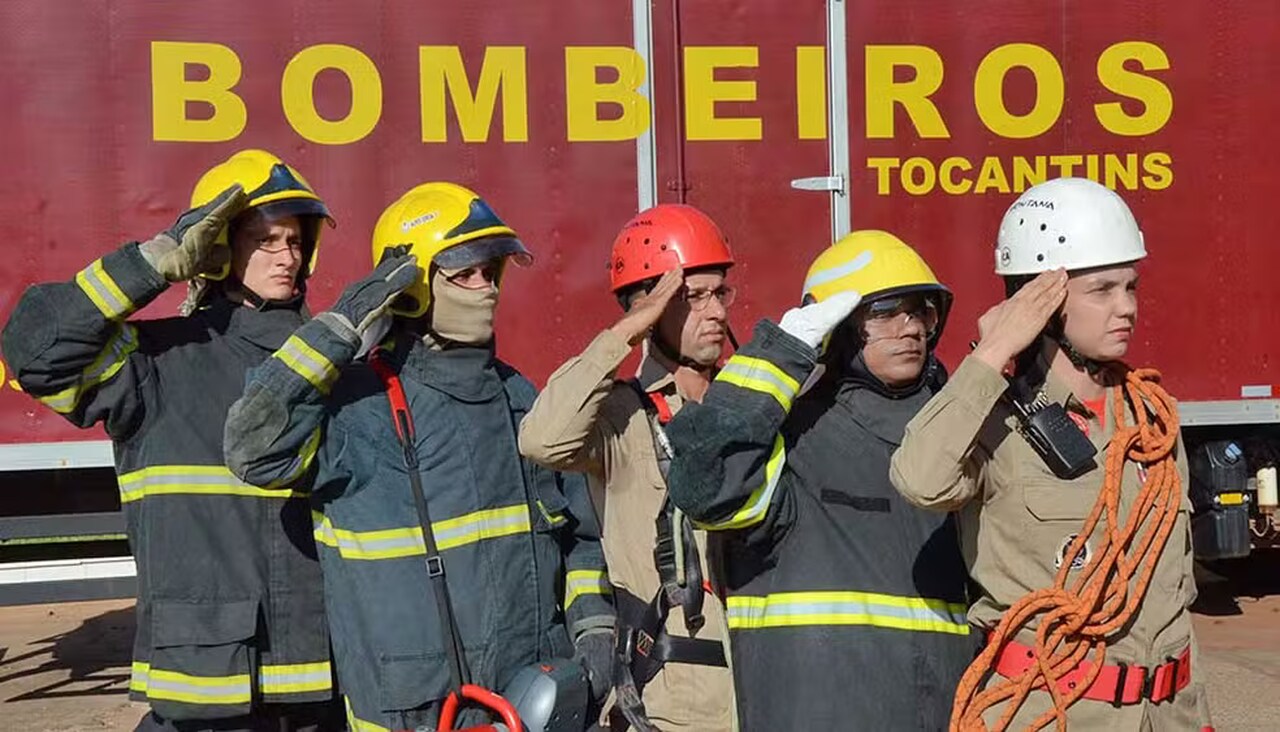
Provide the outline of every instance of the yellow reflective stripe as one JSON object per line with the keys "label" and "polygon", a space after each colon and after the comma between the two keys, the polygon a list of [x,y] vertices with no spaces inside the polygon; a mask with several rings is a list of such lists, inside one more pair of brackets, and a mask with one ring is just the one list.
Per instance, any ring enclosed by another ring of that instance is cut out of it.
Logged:
{"label": "yellow reflective stripe", "polygon": [[286,498],[309,495],[304,491],[290,490],[271,490],[250,485],[240,480],[225,466],[203,465],[166,465],[150,467],[119,475],[118,480],[122,504],[153,496],[185,494],[192,495],[228,495],[269,498]]}
{"label": "yellow reflective stripe", "polygon": [[566,521],[568,519],[563,515],[558,513],[553,514],[547,510],[541,500],[537,500],[536,504],[543,517],[553,526],[558,526]]}
{"label": "yellow reflective stripe", "polygon": [[765,474],[763,483],[751,493],[740,509],[732,517],[720,522],[694,522],[697,527],[707,530],[729,530],[746,528],[762,521],[768,510],[785,464],[785,441],[780,433],[776,438],[769,458],[765,466]]}
{"label": "yellow reflective stripe", "polygon": [[[421,528],[417,526],[366,531],[353,531],[335,527],[328,517],[313,511],[314,537],[317,542],[338,550],[344,559],[372,560],[401,558],[426,554]],[[438,548],[442,551],[490,539],[531,532],[529,509],[525,503],[502,508],[482,510],[451,519],[433,522],[432,529]]]}
{"label": "yellow reflective stripe", "polygon": [[133,312],[134,305],[105,270],[100,259],[95,261],[86,268],[76,274],[75,281],[80,288],[106,318],[114,320]]}
{"label": "yellow reflective stripe", "polygon": [[911,631],[932,632],[966,635],[970,632],[964,604],[934,599],[859,592],[828,591],[776,593],[765,596],[730,596],[727,601],[728,624],[731,630],[753,630],[776,627],[854,625],[863,625]]}
{"label": "yellow reflective stripe", "polygon": [[134,661],[131,667],[131,675],[129,687],[131,691],[142,693],[146,693],[148,686],[148,677],[150,668],[149,663]]}
{"label": "yellow reflective stripe", "polygon": [[278,665],[262,665],[259,670],[259,679],[262,692],[266,694],[279,694],[324,691],[332,689],[332,670],[330,662],[317,662],[319,663]]}
{"label": "yellow reflective stripe", "polygon": [[348,723],[351,732],[392,732],[388,728],[380,726],[374,723],[362,720],[355,716],[348,697],[344,696],[344,701]]}
{"label": "yellow reflective stripe", "polygon": [[302,476],[310,466],[317,454],[322,434],[321,427],[317,426],[312,432],[304,443],[297,456],[292,467],[287,474],[276,480],[269,483],[265,488],[274,489],[288,485]]}
{"label": "yellow reflective stripe", "polygon": [[73,411],[87,390],[111,379],[126,363],[130,354],[137,349],[138,343],[136,328],[124,323],[115,335],[110,338],[100,354],[78,375],[76,383],[52,395],[38,397],[38,400],[60,414],[66,414]]}
{"label": "yellow reflective stripe", "polygon": [[581,596],[594,594],[599,595],[610,594],[611,588],[607,576],[604,571],[592,570],[572,570],[566,574],[566,596],[564,604],[565,611]]}
{"label": "yellow reflective stripe", "polygon": [[323,393],[327,393],[337,374],[337,368],[322,354],[296,335],[291,335],[280,349],[273,355],[282,361],[293,371],[306,380]]}
{"label": "yellow reflective stripe", "polygon": [[800,385],[796,380],[772,363],[763,359],[739,355],[734,355],[724,366],[715,380],[770,395],[781,405],[784,410],[788,412]]}
{"label": "yellow reflective stripe", "polygon": [[235,705],[248,704],[251,700],[250,675],[246,674],[216,677],[196,676],[168,670],[151,668],[147,663],[133,662],[130,689],[145,693],[149,699],[163,699],[201,705]]}

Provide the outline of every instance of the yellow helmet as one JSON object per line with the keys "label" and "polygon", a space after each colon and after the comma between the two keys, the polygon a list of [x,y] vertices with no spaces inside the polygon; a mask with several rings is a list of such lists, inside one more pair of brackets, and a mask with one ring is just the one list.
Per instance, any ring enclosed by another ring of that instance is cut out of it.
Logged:
{"label": "yellow helmet", "polygon": [[416,318],[425,314],[430,304],[430,282],[432,266],[450,269],[467,267],[497,258],[513,256],[520,265],[532,263],[532,256],[517,237],[516,232],[501,221],[493,210],[473,191],[455,184],[443,182],[429,182],[417,186],[404,194],[381,214],[374,228],[372,243],[372,257],[375,267],[389,251],[402,251],[415,255],[423,273],[421,279],[403,292],[391,309],[399,315]]}
{"label": "yellow helmet", "polygon": [[940,334],[952,301],[952,294],[937,278],[922,257],[906,243],[888,232],[877,230],[861,230],[849,233],[819,255],[809,269],[804,283],[803,302],[820,302],[840,292],[857,291],[866,303],[882,298],[917,292],[938,293],[939,324],[933,338]]}
{"label": "yellow helmet", "polygon": [[[261,150],[250,149],[237,152],[225,161],[208,170],[196,184],[191,197],[191,207],[195,208],[210,202],[229,187],[239,183],[249,196],[248,208],[260,208],[267,216],[313,216],[322,218],[332,225],[334,221],[323,201],[318,197],[308,182],[293,168],[271,153]],[[313,267],[321,229],[318,224],[314,229],[311,250],[307,253],[302,272],[309,274]],[[218,273],[206,275],[209,279],[224,279],[229,271],[229,264]],[[225,227],[218,235],[217,243],[228,245],[228,233]]]}

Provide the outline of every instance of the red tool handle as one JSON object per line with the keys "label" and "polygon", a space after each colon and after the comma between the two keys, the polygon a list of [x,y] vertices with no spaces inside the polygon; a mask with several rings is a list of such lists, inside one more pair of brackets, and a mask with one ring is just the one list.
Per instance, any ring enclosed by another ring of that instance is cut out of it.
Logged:
{"label": "red tool handle", "polygon": [[[523,732],[523,726],[515,709],[508,701],[498,694],[474,684],[464,684],[461,688],[461,697],[485,707],[497,714],[511,732]],[[453,726],[460,702],[459,694],[452,691],[443,703],[437,726],[438,732],[486,732],[494,730],[493,725],[484,725],[455,731]]]}

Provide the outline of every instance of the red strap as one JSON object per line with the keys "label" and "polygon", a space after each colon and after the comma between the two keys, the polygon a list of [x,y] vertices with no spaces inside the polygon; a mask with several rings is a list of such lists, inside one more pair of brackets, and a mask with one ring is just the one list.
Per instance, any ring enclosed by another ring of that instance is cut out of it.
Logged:
{"label": "red strap", "polygon": [[[1135,704],[1148,697],[1155,704],[1171,699],[1190,683],[1191,673],[1190,646],[1176,657],[1150,671],[1144,666],[1106,665],[1083,696],[1092,700],[1124,704]],[[1036,663],[1034,648],[1010,640],[998,655],[995,670],[1006,678],[1016,678]],[[1059,689],[1064,694],[1072,692],[1086,679],[1093,666],[1092,662],[1084,661],[1057,681]],[[1145,689],[1149,677],[1151,686]]]}
{"label": "red strap", "polygon": [[671,421],[672,417],[672,412],[664,397],[660,392],[646,392],[650,400],[654,405],[657,411],[659,423],[665,425]]}
{"label": "red strap", "polygon": [[402,424],[408,429],[408,441],[413,441],[413,419],[400,419],[401,413],[408,417],[410,413],[405,393],[398,376],[383,356],[380,349],[375,349],[370,353],[368,361],[377,374],[385,389],[391,406],[392,422],[401,441],[405,440],[406,436],[402,428]]}

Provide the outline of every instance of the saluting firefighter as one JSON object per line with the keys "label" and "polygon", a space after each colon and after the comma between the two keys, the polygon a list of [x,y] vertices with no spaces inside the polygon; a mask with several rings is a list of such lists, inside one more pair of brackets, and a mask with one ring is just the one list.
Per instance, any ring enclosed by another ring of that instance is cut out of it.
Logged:
{"label": "saluting firefighter", "polygon": [[1072,730],[1193,730],[1209,725],[1188,607],[1195,598],[1184,457],[1179,439],[1176,405],[1151,370],[1131,370],[1124,362],[1138,317],[1138,262],[1147,256],[1143,235],[1129,208],[1116,193],[1088,179],[1052,180],[1029,188],[1003,215],[995,249],[996,273],[1005,279],[1007,298],[979,319],[980,341],[941,392],[915,417],[893,462],[893,483],[915,505],[958,512],[965,560],[980,592],[968,616],[988,643],[958,689],[951,729],[1025,729],[1066,722]]}
{"label": "saluting firefighter", "polygon": [[[735,260],[719,227],[702,212],[688,205],[663,204],[639,213],[624,226],[613,243],[609,260],[610,286],[626,313],[552,375],[520,427],[521,451],[530,458],[554,469],[583,471],[589,476],[595,508],[603,517],[603,541],[619,617],[614,726],[712,732],[733,729],[732,681],[723,654],[724,610],[710,590],[711,570],[705,553],[706,539],[666,498],[666,471],[670,461],[663,434],[664,426],[688,402],[701,400],[714,374],[729,332],[727,313],[735,291],[726,278]],[[637,379],[617,380],[617,369],[638,344],[646,344]]]}
{"label": "saluting firefighter", "polygon": [[[223,426],[228,409],[242,391],[246,371],[269,357],[305,319],[305,285],[329,210],[298,172],[267,151],[245,150],[209,170],[196,184],[188,210],[167,230],[142,243],[130,243],[92,262],[69,281],[34,285],[24,293],[3,332],[3,350],[24,390],[80,428],[102,423],[111,439],[131,549],[137,564],[138,595],[130,696],[152,706],[139,730],[339,730],[342,726],[341,706],[335,702],[316,548],[310,536],[305,480],[293,490],[261,490],[236,479],[223,464]],[[174,283],[189,283],[181,316],[154,320],[129,319]]]}
{"label": "saluting firefighter", "polygon": [[956,685],[975,648],[966,619],[966,578],[952,518],[914,508],[900,497],[889,482],[889,462],[908,421],[942,385],[946,373],[933,354],[953,298],[914,249],[887,232],[869,230],[850,233],[816,258],[804,282],[801,307],[786,312],[778,324],[762,319],[752,341],[727,362],[699,404],[687,406],[669,425],[675,455],[670,474],[671,499],[714,536],[723,555],[736,696],[742,728],[748,732],[815,729],[936,730],[945,725]]}
{"label": "saluting firefighter", "polygon": [[[536,662],[576,657],[586,669],[597,704],[609,690],[614,619],[597,524],[582,477],[553,472],[520,458],[516,428],[537,394],[530,382],[495,355],[494,318],[508,264],[529,264],[533,258],[511,228],[472,190],[435,181],[410,189],[383,212],[373,230],[373,274],[347,288],[331,309],[302,327],[251,378],[227,420],[227,462],[240,477],[257,485],[278,485],[297,469],[315,470],[315,533],[321,552],[334,653],[353,731],[434,728],[449,690],[459,683],[455,660],[471,682],[500,693],[520,670]],[[386,372],[397,376],[416,435],[403,452],[390,408],[396,402]],[[421,516],[427,512],[438,559],[428,562]],[[417,510],[410,480],[417,474],[426,511]],[[382,342],[375,354],[361,358],[370,345]],[[452,606],[452,625],[441,607]]]}

